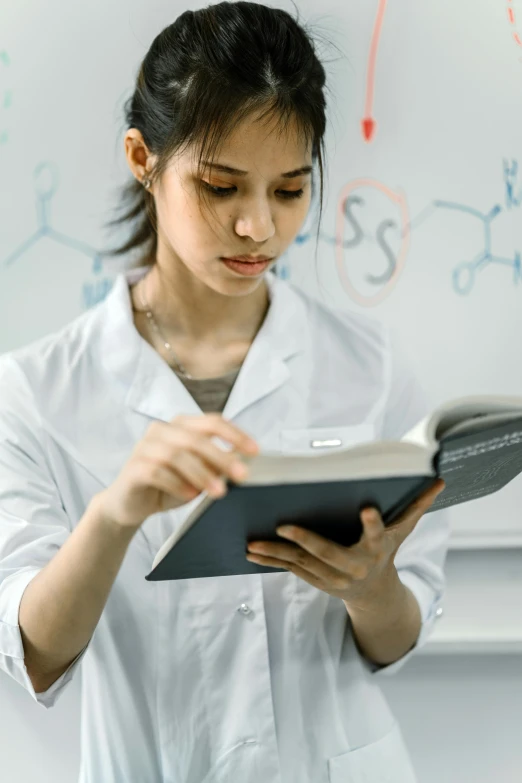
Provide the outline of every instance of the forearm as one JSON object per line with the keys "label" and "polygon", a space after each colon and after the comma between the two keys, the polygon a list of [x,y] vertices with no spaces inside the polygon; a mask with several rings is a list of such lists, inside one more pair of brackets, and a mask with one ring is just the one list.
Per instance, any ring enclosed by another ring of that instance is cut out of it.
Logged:
{"label": "forearm", "polygon": [[418,603],[413,594],[400,580],[395,567],[392,565],[373,589],[369,590],[365,598],[354,604],[344,601],[352,623],[354,638],[362,654],[371,661],[381,665],[392,663],[407,653],[415,645],[421,629],[421,616]]}
{"label": "forearm", "polygon": [[19,623],[24,647],[25,663],[35,690],[44,691],[62,674],[88,643],[96,627],[133,535],[130,531],[118,528],[102,518],[98,508],[98,494],[92,500],[80,522],[53,558],[29,583],[22,597],[19,613]]}

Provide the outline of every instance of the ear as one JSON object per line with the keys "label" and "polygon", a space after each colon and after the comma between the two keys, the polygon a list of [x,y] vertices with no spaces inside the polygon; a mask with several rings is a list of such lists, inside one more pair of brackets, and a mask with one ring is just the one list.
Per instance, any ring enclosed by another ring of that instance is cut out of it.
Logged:
{"label": "ear", "polygon": [[141,133],[137,128],[131,128],[126,131],[124,141],[124,145],[127,162],[132,173],[138,181],[142,181],[153,167],[156,161],[154,156],[149,151]]}

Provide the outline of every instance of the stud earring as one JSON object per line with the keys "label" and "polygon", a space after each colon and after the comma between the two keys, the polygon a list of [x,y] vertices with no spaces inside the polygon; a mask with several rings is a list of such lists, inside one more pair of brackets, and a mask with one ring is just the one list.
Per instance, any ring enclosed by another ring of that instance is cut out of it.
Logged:
{"label": "stud earring", "polygon": [[149,189],[151,185],[151,181],[148,177],[145,177],[142,179],[142,183],[145,189],[147,190]]}

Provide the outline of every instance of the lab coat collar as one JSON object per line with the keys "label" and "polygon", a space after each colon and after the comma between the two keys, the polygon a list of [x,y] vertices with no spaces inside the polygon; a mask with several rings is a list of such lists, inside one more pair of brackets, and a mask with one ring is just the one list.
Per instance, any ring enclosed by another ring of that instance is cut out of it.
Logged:
{"label": "lab coat collar", "polygon": [[[120,384],[128,389],[125,402],[133,410],[148,417],[168,422],[180,413],[195,415],[203,413],[194,399],[164,359],[144,340],[136,329],[133,320],[129,284],[136,282],[147,273],[150,267],[142,267],[119,274],[100,311],[103,332],[101,344],[102,362],[105,369]],[[248,407],[283,384],[291,376],[285,360],[303,350],[306,340],[306,307],[300,295],[288,282],[279,279],[270,271],[266,277],[269,290],[270,304],[264,321],[254,339],[223,411],[225,418],[233,419]]]}

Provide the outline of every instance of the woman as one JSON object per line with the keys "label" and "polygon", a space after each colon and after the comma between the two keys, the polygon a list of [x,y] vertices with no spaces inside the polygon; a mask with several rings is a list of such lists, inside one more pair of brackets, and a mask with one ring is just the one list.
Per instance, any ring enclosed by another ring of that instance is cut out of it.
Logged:
{"label": "woman", "polygon": [[378,686],[377,674],[394,672],[427,638],[443,594],[447,525],[439,511],[421,519],[440,487],[425,496],[386,532],[375,509],[362,511],[362,540],[349,550],[296,528],[277,544],[259,543],[248,556],[253,562],[285,568],[282,572],[169,582],[148,582],[144,578],[160,545],[189,512],[201,492],[223,496],[222,476],[243,480],[242,456],[264,448],[303,452],[314,438],[339,437],[344,444],[401,435],[424,414],[423,396],[379,325],[360,316],[328,310],[275,276],[270,269],[295,238],[311,206],[313,165],[319,164],[322,194],[325,75],[308,35],[288,13],[251,3],[224,3],[184,14],[156,38],[144,60],[127,110],[126,157],[134,179],[125,220],[134,220],[134,234],[119,252],[138,251],[138,265],[118,277],[107,299],[59,331],[0,358],[0,663],[40,704],[51,707],[78,670],[82,669],[82,783],[251,781],[255,783],[313,783],[369,780],[411,783],[415,778],[399,729]]}

